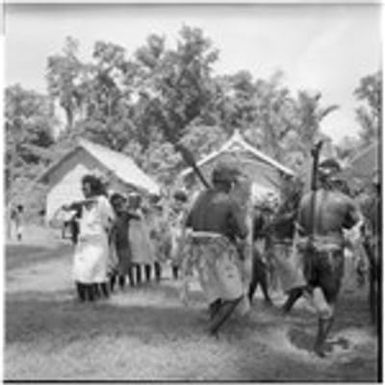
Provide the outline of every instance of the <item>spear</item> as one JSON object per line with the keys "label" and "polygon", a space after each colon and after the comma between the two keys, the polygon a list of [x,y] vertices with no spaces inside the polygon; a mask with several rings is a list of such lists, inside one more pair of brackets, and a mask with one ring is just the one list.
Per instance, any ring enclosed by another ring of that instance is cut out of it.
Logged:
{"label": "spear", "polygon": [[315,215],[316,199],[317,184],[318,174],[319,156],[324,141],[319,141],[311,150],[311,155],[313,159],[311,179],[311,199],[310,214],[311,232],[309,237],[309,241],[312,242],[313,240],[315,229],[315,222],[314,217]]}

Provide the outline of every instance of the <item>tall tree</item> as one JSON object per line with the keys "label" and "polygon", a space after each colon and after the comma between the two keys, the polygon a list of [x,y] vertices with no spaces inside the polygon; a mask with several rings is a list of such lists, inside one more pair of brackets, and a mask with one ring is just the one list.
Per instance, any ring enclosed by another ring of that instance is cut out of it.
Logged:
{"label": "tall tree", "polygon": [[340,107],[336,105],[331,105],[324,108],[321,104],[322,94],[318,92],[313,94],[305,91],[299,91],[297,100],[298,122],[298,128],[297,128],[300,140],[297,143],[303,153],[307,153],[311,148],[320,135],[321,122],[328,116]]}
{"label": "tall tree", "polygon": [[47,78],[49,94],[54,102],[58,101],[60,107],[64,109],[66,120],[66,129],[71,130],[74,125],[76,114],[81,109],[83,94],[83,89],[79,86],[84,75],[84,66],[78,57],[78,51],[79,45],[78,41],[71,37],[67,37],[65,43],[64,49],[62,54],[55,55],[48,57],[46,77]]}
{"label": "tall tree", "polygon": [[[161,130],[167,141],[174,143],[180,139],[186,132],[188,126],[195,120],[199,118],[210,103],[213,89],[211,74],[213,63],[217,60],[218,54],[217,50],[213,48],[210,40],[204,36],[202,30],[185,26],[180,32],[176,49],[170,49],[162,51],[162,42],[161,38],[149,40],[146,44],[150,47],[143,47],[138,50],[136,56],[138,63],[142,63],[146,70],[142,75],[143,84],[140,103],[148,116],[152,116],[154,125]],[[156,46],[160,48],[154,52],[153,41],[158,42]]]}
{"label": "tall tree", "polygon": [[298,168],[302,169],[307,168],[310,163],[310,152],[313,145],[319,140],[329,139],[326,135],[321,132],[321,124],[324,119],[339,108],[337,105],[322,106],[322,94],[318,92],[316,93],[311,93],[307,91],[299,91],[296,100],[296,113],[294,121],[295,129],[293,134],[288,138],[289,142],[288,146],[289,150],[289,156],[294,157]]}
{"label": "tall tree", "polygon": [[94,117],[97,119],[106,118],[121,113],[120,108],[124,94],[124,73],[126,68],[125,49],[121,46],[100,41],[97,41],[94,46],[93,57],[93,64],[88,66],[88,71],[91,75],[82,85],[87,91],[86,99],[87,103],[87,117]]}
{"label": "tall tree", "polygon": [[249,128],[255,121],[257,108],[255,98],[256,91],[252,75],[247,71],[240,71],[234,74],[220,77],[217,80],[219,86],[218,101],[215,107],[220,111],[221,124],[226,132],[230,133],[235,129],[239,129],[243,130]]}
{"label": "tall tree", "polygon": [[254,98],[256,109],[254,126],[252,131],[260,141],[258,144],[271,156],[277,160],[283,162],[287,151],[286,142],[288,135],[297,128],[294,125],[296,117],[295,101],[290,94],[289,89],[281,84],[283,73],[277,72],[267,80],[259,79],[255,82],[255,96]]}
{"label": "tall tree", "polygon": [[361,126],[361,130],[359,133],[364,145],[368,144],[378,137],[379,132],[382,127],[382,71],[379,71],[373,74],[363,77],[360,81],[359,86],[355,89],[354,94],[361,105],[356,110],[357,120]]}
{"label": "tall tree", "polygon": [[126,146],[133,131],[133,125],[130,114],[130,107],[129,102],[130,94],[127,85],[127,73],[129,68],[129,64],[125,57],[126,53],[123,47],[110,43],[99,41],[94,44],[93,58],[93,62],[88,65],[88,77],[81,85],[82,89],[86,90],[84,101],[85,116],[78,126],[86,136],[99,143],[120,151]]}
{"label": "tall tree", "polygon": [[51,114],[50,103],[49,98],[36,92],[23,89],[20,85],[16,85],[7,88],[5,92],[5,135],[6,145],[5,162],[6,190],[11,197],[14,192],[14,184],[17,179],[22,178],[32,179],[36,174],[36,170],[41,168],[49,162],[53,155],[49,148],[53,143],[52,127],[54,122],[54,118]]}

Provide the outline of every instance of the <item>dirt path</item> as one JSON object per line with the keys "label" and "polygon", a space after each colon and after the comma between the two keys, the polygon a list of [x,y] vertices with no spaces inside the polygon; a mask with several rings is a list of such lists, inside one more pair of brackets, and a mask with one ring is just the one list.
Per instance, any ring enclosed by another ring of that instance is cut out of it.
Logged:
{"label": "dirt path", "polygon": [[6,278],[6,322],[5,379],[12,380],[30,379],[35,380],[113,380],[205,380],[292,381],[375,381],[377,377],[377,338],[369,324],[368,310],[364,295],[346,286],[340,302],[334,336],[337,343],[327,359],[320,359],[309,352],[316,324],[315,316],[304,302],[300,302],[291,316],[283,318],[276,309],[265,308],[258,297],[249,316],[244,319],[231,319],[224,328],[218,340],[208,337],[205,331],[207,316],[202,294],[197,286],[193,294],[193,301],[189,307],[184,307],[178,299],[178,283],[166,278],[159,285],[153,283],[145,287],[118,292],[108,301],[84,305],[74,302],[70,274],[72,257],[68,254],[57,257],[53,249],[51,258],[10,269]]}

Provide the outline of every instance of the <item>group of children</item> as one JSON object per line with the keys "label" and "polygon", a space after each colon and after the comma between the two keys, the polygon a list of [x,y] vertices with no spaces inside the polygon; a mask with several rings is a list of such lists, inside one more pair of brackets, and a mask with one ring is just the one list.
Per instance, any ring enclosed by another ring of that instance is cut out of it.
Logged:
{"label": "group of children", "polygon": [[158,283],[162,278],[163,266],[170,263],[173,279],[179,279],[179,245],[182,235],[187,197],[183,192],[178,191],[172,198],[171,205],[167,208],[160,204],[159,197],[153,195],[149,200],[147,205],[143,205],[141,196],[137,194],[131,194],[126,198],[120,194],[113,194],[110,199],[115,215],[115,221],[111,233],[111,243],[112,253],[116,255],[116,263],[111,275],[111,289],[117,282],[122,289],[127,282],[132,286],[140,284],[144,281],[149,282],[153,276]]}
{"label": "group of children", "polygon": [[110,201],[115,214],[115,221],[110,234],[110,240],[111,254],[116,257],[113,260],[113,266],[110,272],[111,278],[111,288],[114,289],[116,282],[123,289],[127,282],[132,286],[141,284],[144,278],[147,282],[151,280],[152,270],[154,270],[156,282],[161,279],[161,266],[156,256],[157,252],[151,239],[151,232],[147,209],[141,208],[141,197],[136,194],[132,194],[127,198],[120,194],[116,193],[111,196]]}
{"label": "group of children", "polygon": [[84,301],[93,301],[99,298],[106,298],[117,288],[123,289],[128,283],[132,288],[154,278],[157,282],[161,281],[163,268],[166,263],[170,263],[173,277],[177,280],[179,271],[178,250],[178,242],[181,235],[182,224],[187,200],[187,196],[182,191],[174,194],[166,208],[166,204],[160,205],[160,197],[150,196],[145,205],[142,197],[136,193],[131,193],[125,196],[119,193],[108,194],[100,187],[96,177],[90,175],[83,177],[82,186],[85,200],[61,208],[73,212],[73,220],[77,223],[71,227],[77,230],[73,239],[75,246],[74,265],[73,269],[79,300]]}

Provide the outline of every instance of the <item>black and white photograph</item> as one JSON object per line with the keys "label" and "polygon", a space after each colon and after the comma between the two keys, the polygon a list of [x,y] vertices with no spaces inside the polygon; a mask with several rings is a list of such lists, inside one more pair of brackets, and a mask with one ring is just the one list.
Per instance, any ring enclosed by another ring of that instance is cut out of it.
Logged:
{"label": "black and white photograph", "polygon": [[382,34],[382,6],[380,1],[358,2],[273,1],[162,3],[23,2],[12,0],[3,5],[4,60],[3,109],[4,132],[3,190],[4,302],[3,381],[8,382],[235,382],[382,383]]}

